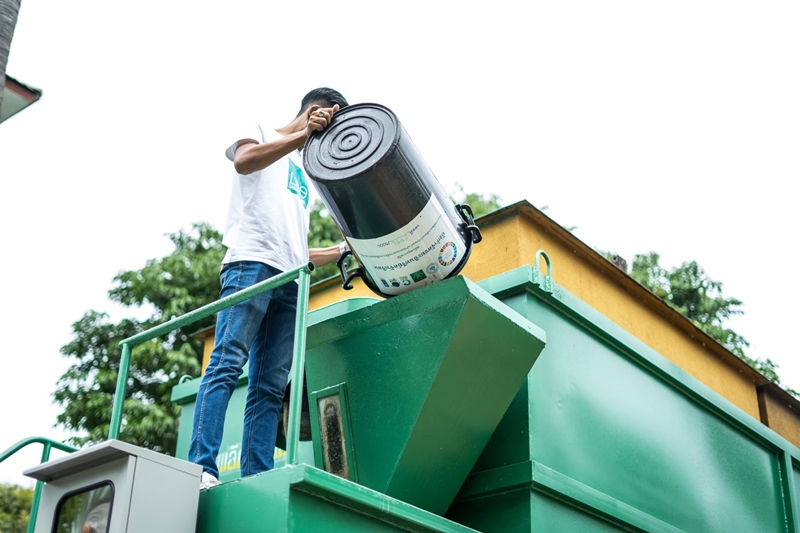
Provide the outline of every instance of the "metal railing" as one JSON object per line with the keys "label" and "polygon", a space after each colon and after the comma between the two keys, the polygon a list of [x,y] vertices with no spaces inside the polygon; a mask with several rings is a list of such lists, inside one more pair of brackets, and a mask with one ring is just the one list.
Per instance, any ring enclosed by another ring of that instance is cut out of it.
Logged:
{"label": "metal railing", "polygon": [[[306,326],[311,272],[315,269],[312,262],[278,275],[231,295],[121,341],[120,345],[122,350],[108,439],[118,439],[122,422],[124,401],[126,392],[132,350],[138,345],[195,322],[251,298],[299,279],[293,362],[289,408],[289,418],[286,440],[287,464],[294,465],[298,463],[299,437],[301,416],[306,344]],[[0,463],[23,448],[31,444],[40,443],[44,445],[41,463],[48,462],[52,448],[72,453],[77,449],[56,441],[41,437],[32,437],[21,441],[0,454]],[[42,489],[42,482],[38,481],[36,485],[27,532],[33,533]]]}
{"label": "metal railing", "polygon": [[[43,449],[40,464],[49,461],[51,450],[54,448],[70,453],[78,450],[77,449],[59,442],[43,437],[30,437],[19,442],[9,448],[0,455],[0,463],[1,463],[17,452],[31,444],[39,443],[43,444]],[[37,481],[35,489],[28,522],[27,533],[33,533],[35,525],[43,483],[41,481]]]}
{"label": "metal railing", "polygon": [[293,359],[294,363],[291,379],[292,385],[290,393],[288,430],[286,436],[287,464],[297,464],[302,403],[306,338],[306,326],[310,281],[310,273],[315,269],[312,262],[278,275],[155,327],[147,330],[121,341],[122,352],[108,439],[118,439],[120,430],[131,355],[133,348],[145,342],[200,320],[225,309],[268,291],[299,279],[298,296]]}

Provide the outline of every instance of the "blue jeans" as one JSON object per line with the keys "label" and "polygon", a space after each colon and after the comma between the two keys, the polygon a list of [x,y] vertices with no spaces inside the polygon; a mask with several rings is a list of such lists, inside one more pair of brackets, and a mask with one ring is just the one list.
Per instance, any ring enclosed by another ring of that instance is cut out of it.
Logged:
{"label": "blue jeans", "polygon": [[[241,454],[241,476],[249,476],[271,469],[274,465],[273,457],[278,423],[292,360],[298,286],[295,282],[289,283],[221,311],[217,318],[214,348],[197,394],[188,460],[202,466],[204,471],[219,477],[216,459],[221,443],[227,406],[245,364],[249,360],[249,381],[245,410]],[[221,271],[221,297],[225,297],[281,273],[276,269],[260,262],[240,261],[226,264]]]}

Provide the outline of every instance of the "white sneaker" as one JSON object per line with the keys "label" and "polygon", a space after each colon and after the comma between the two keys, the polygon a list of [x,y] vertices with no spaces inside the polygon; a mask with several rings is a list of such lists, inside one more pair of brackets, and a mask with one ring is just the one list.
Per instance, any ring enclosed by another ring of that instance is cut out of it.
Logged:
{"label": "white sneaker", "polygon": [[221,484],[219,480],[215,477],[207,472],[203,472],[201,476],[201,480],[199,488],[201,490],[206,490]]}

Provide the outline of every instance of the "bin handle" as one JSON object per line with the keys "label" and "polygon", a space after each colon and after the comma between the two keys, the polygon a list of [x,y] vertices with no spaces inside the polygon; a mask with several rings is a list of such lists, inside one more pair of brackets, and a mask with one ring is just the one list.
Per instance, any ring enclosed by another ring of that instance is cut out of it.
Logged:
{"label": "bin handle", "polygon": [[348,249],[341,255],[336,264],[340,271],[342,282],[342,286],[344,290],[352,290],[353,288],[352,282],[355,278],[360,277],[366,286],[375,293],[385,298],[391,298],[392,296],[384,293],[375,285],[365,273],[363,269],[360,265],[352,271],[348,272],[346,267],[345,260],[348,256],[354,256],[352,250]]}
{"label": "bin handle", "polygon": [[[549,293],[553,293],[553,284],[552,280],[553,274],[553,269],[551,261],[548,255],[545,251],[540,249],[536,252],[535,259],[534,283],[540,286],[545,291]],[[540,262],[540,257],[544,257],[548,271],[546,275],[542,272]]]}
{"label": "bin handle", "polygon": [[465,231],[470,234],[470,238],[474,244],[480,243],[482,239],[482,235],[480,230],[474,221],[474,215],[471,207],[467,204],[457,204],[455,207],[457,213],[462,220],[465,226]]}
{"label": "bin handle", "polygon": [[348,249],[343,252],[337,261],[337,267],[339,268],[342,280],[342,286],[344,290],[352,290],[353,288],[351,281],[357,277],[363,277],[363,273],[359,267],[350,273],[347,272],[345,261],[347,257],[353,255],[351,250]]}

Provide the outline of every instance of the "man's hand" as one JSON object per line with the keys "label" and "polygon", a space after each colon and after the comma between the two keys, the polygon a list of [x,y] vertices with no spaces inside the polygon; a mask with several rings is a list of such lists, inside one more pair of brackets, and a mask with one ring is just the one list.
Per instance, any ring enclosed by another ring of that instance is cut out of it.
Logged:
{"label": "man's hand", "polygon": [[330,124],[333,116],[339,109],[339,105],[335,104],[332,108],[324,108],[318,105],[314,105],[309,109],[308,118],[308,122],[305,131],[306,137],[310,136],[314,131],[321,131]]}

